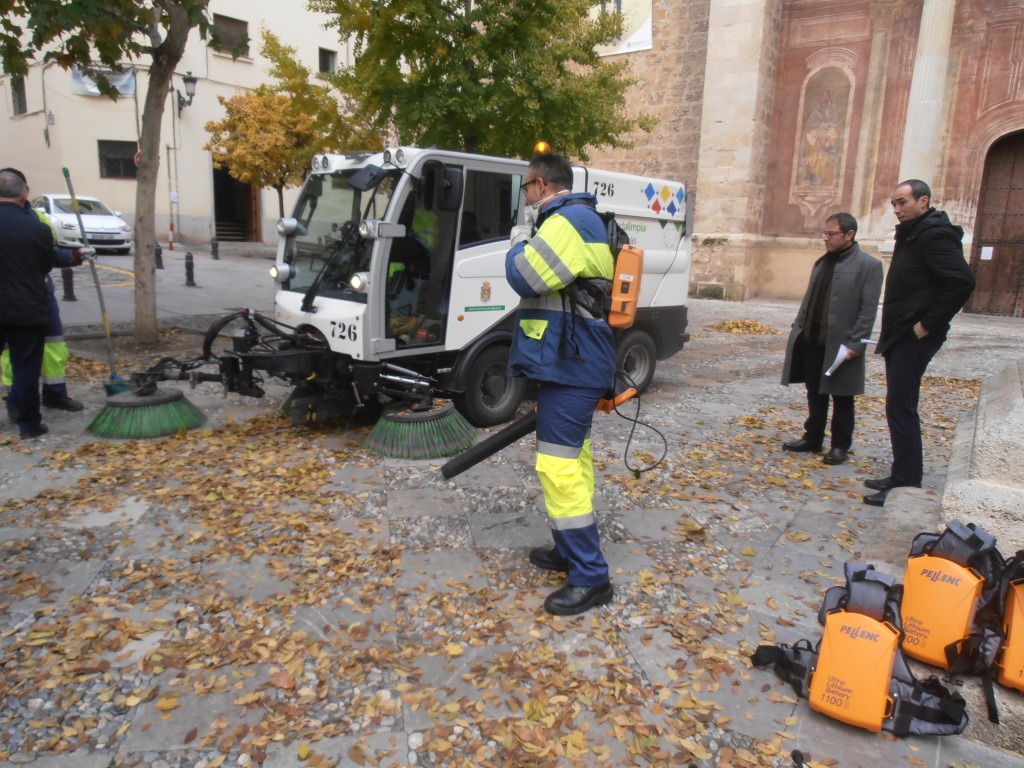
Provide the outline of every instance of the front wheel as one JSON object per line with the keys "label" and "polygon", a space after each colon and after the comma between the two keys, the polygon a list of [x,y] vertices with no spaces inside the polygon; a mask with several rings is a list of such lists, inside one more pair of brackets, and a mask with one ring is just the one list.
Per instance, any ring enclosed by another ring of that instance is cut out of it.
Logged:
{"label": "front wheel", "polygon": [[650,336],[643,331],[634,329],[626,332],[621,338],[617,346],[617,371],[624,371],[629,378],[629,385],[635,387],[639,393],[643,393],[649,386],[653,378],[656,365],[656,347]]}
{"label": "front wheel", "polygon": [[509,347],[498,345],[487,348],[472,361],[468,371],[465,391],[454,400],[459,410],[475,427],[489,427],[507,422],[515,415],[524,397],[527,383],[525,377],[509,377],[508,372]]}

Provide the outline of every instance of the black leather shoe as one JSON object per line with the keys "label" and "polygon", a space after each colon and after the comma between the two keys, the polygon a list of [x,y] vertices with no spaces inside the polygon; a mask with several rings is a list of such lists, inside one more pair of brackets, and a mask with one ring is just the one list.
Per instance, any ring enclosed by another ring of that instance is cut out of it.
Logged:
{"label": "black leather shoe", "polygon": [[600,586],[590,587],[579,587],[567,585],[550,594],[545,600],[544,605],[545,610],[552,614],[562,616],[577,615],[597,606],[611,602],[613,595],[612,584],[608,583]]}
{"label": "black leather shoe", "polygon": [[865,504],[872,506],[880,507],[884,506],[888,492],[888,490],[881,490],[874,494],[864,496],[863,500]]}
{"label": "black leather shoe", "polygon": [[531,550],[529,554],[529,559],[530,563],[538,567],[546,570],[562,572],[568,572],[568,560],[559,556],[554,548],[548,548],[538,547]]}
{"label": "black leather shoe", "polygon": [[69,412],[79,412],[84,410],[84,405],[80,402],[68,397],[62,399],[48,402],[44,400],[43,406],[47,408],[61,410]]}
{"label": "black leather shoe", "polygon": [[782,446],[784,450],[791,452],[819,452],[822,448],[822,444],[814,444],[803,438],[793,441],[783,442]]}
{"label": "black leather shoe", "polygon": [[37,427],[31,430],[23,431],[19,432],[22,439],[34,439],[46,434],[50,431],[45,424],[40,423]]}
{"label": "black leather shoe", "polygon": [[823,463],[831,465],[839,465],[844,463],[848,457],[848,451],[840,448],[831,448],[823,458]]}
{"label": "black leather shoe", "polygon": [[888,491],[896,486],[890,475],[882,478],[869,478],[864,481],[864,485],[867,487],[877,491]]}

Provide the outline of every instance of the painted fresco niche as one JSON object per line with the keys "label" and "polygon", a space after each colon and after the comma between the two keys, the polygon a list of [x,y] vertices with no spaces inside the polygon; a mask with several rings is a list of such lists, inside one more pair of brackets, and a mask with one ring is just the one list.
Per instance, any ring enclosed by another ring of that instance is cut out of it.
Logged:
{"label": "painted fresco niche", "polygon": [[[826,209],[839,203],[843,192],[853,96],[853,84],[847,69],[832,65],[815,68],[804,82],[801,97],[789,201],[800,208],[805,228],[812,229],[818,226]],[[844,52],[851,61],[842,63],[852,63],[853,54]],[[837,58],[833,52],[828,58]]]}

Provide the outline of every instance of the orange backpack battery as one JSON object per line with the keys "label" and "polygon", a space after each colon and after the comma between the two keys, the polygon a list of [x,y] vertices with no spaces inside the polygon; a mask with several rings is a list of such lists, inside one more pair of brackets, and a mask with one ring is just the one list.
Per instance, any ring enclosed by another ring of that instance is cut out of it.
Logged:
{"label": "orange backpack battery", "polygon": [[998,683],[1024,692],[1024,579],[1011,582],[1008,586],[1005,598],[1004,629],[1005,639],[998,665]]}
{"label": "orange backpack battery", "polygon": [[881,731],[885,719],[892,712],[893,700],[888,693],[900,633],[895,627],[866,615],[840,609],[827,614],[815,669],[810,682],[808,700],[812,709],[844,722],[875,732]]}
{"label": "orange backpack battery", "polygon": [[627,328],[633,325],[636,312],[640,290],[643,265],[643,250],[628,244],[623,245],[616,258],[611,290],[611,308],[608,318],[608,324],[613,328]]}
{"label": "orange backpack battery", "polygon": [[970,634],[978,601],[985,581],[975,570],[942,557],[925,554],[909,558],[904,579],[904,592],[901,612],[904,635],[903,650],[912,658],[947,669],[946,646],[962,640]]}

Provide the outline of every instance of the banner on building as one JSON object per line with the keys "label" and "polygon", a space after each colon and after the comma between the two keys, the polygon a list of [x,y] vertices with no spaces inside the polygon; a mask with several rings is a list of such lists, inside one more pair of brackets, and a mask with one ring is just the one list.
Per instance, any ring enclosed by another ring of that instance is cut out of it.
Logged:
{"label": "banner on building", "polygon": [[[129,96],[134,95],[136,88],[136,72],[134,68],[130,68],[121,72],[105,71],[104,76],[117,91],[120,96]],[[72,93],[79,95],[102,95],[96,83],[95,79],[78,68],[72,67]]]}
{"label": "banner on building", "polygon": [[598,55],[607,56],[643,50],[650,50],[653,46],[653,19],[652,0],[602,0],[592,11],[595,15],[602,13],[618,13],[622,18],[622,34],[620,38],[609,45],[597,47]]}

